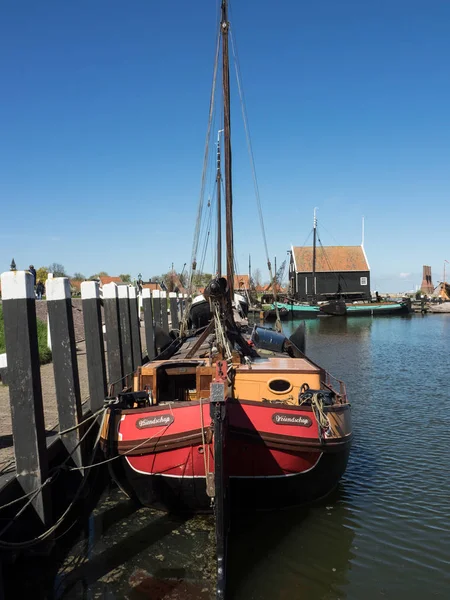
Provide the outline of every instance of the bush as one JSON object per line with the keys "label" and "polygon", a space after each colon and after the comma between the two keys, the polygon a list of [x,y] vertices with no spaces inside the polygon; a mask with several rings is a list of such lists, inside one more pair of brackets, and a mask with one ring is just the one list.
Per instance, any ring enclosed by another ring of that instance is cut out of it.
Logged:
{"label": "bush", "polygon": [[[51,362],[52,358],[52,354],[51,350],[47,346],[47,324],[41,320],[37,319],[37,323],[38,343],[40,364],[45,364]],[[4,327],[2,307],[0,304],[0,353],[4,353],[6,351],[4,331]]]}
{"label": "bush", "polygon": [[46,364],[52,361],[52,351],[48,348],[47,343],[47,323],[37,318],[38,345],[39,351],[40,364]]}

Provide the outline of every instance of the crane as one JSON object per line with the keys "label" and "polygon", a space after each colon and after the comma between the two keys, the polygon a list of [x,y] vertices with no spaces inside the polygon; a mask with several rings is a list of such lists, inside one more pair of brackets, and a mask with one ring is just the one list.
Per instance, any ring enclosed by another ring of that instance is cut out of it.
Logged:
{"label": "crane", "polygon": [[277,270],[274,276],[273,283],[277,284],[277,292],[280,289],[284,275],[287,260],[285,259]]}

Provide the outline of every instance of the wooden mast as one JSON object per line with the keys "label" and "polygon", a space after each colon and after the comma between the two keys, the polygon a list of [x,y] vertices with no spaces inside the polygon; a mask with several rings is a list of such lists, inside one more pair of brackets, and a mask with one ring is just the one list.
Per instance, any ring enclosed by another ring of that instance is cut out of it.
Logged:
{"label": "wooden mast", "polygon": [[223,93],[224,115],[224,163],[225,185],[225,203],[226,225],[226,241],[227,251],[226,255],[227,267],[227,277],[230,301],[233,302],[234,298],[234,257],[233,234],[232,177],[231,138],[230,99],[229,59],[228,42],[228,33],[229,29],[228,14],[228,0],[222,0],[221,24],[222,42],[222,77]]}
{"label": "wooden mast", "polygon": [[313,300],[313,304],[317,303],[316,275],[316,231],[317,227],[316,208],[314,208],[314,212],[313,235],[313,255],[312,276],[312,280]]}
{"label": "wooden mast", "polygon": [[217,170],[216,174],[217,194],[217,276],[221,278],[222,272],[222,233],[221,214],[222,210],[221,205],[221,164],[220,141],[220,133],[224,130],[219,130],[217,140]]}

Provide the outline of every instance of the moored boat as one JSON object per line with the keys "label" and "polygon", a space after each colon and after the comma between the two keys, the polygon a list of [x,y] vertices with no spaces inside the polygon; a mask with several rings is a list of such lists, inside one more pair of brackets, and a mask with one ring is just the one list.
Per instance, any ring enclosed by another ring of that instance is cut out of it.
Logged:
{"label": "moored boat", "polygon": [[[333,388],[331,376],[303,355],[292,341],[271,330],[255,327],[245,344],[251,349],[244,361],[241,352],[232,351],[232,362],[224,361],[219,353],[211,358],[208,347],[218,339],[214,333],[207,337],[195,353],[191,352],[201,338],[197,335],[186,338],[182,347],[169,359],[152,361],[139,369],[135,376],[134,391],[121,394],[109,412],[109,421],[103,435],[103,446],[109,457],[119,454],[124,459],[113,467],[115,477],[130,496],[136,496],[143,504],[174,511],[205,511],[211,509],[210,477],[215,473],[214,433],[210,414],[214,406],[214,384],[222,380],[226,423],[226,461],[233,505],[238,509],[276,508],[313,500],[326,495],[335,487],[346,466],[351,440],[350,408],[343,383]],[[227,381],[232,373],[232,383]]]}
{"label": "moored boat", "polygon": [[217,275],[207,286],[203,295],[207,316],[201,326],[193,329],[187,310],[178,333],[156,358],[136,370],[130,388],[118,390],[111,398],[101,435],[102,448],[110,460],[111,472],[122,489],[145,505],[172,511],[214,511],[217,549],[217,598],[226,598],[227,539],[232,510],[248,510],[281,508],[321,498],[333,490],[346,469],[352,438],[351,411],[344,384],[333,378],[304,354],[304,329],[301,325],[289,339],[279,332],[261,326],[246,331],[236,319],[234,280],[229,85],[227,0],[222,0],[220,31],[222,37],[223,79],[224,159],[227,264],[226,277],[221,277],[220,251],[218,248]]}
{"label": "moored boat", "polygon": [[405,301],[399,302],[388,302],[346,303],[341,300],[332,300],[320,304],[320,311],[324,314],[336,316],[373,316],[402,315],[409,314],[411,310],[410,302]]}
{"label": "moored boat", "polygon": [[301,319],[317,318],[320,314],[319,306],[316,304],[299,303],[277,302],[272,305],[272,307],[264,313],[265,320],[274,320],[276,317],[275,305],[277,307],[281,318],[286,319],[286,318]]}

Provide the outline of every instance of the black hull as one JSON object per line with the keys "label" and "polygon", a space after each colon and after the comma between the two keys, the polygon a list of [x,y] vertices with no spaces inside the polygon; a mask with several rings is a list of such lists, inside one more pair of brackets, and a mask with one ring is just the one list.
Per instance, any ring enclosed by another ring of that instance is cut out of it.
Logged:
{"label": "black hull", "polygon": [[[269,309],[271,310],[264,311],[264,319],[267,321],[272,321],[276,320],[277,317],[275,309]],[[280,308],[279,310],[279,314],[280,320],[287,320],[289,316],[289,311],[285,308]]]}
{"label": "black hull", "polygon": [[332,300],[320,306],[320,311],[326,315],[339,316],[345,316],[347,312],[347,307],[344,301],[338,300]]}
{"label": "black hull", "polygon": [[[327,495],[335,489],[347,466],[350,450],[350,444],[346,444],[339,452],[324,452],[316,465],[308,472],[282,477],[258,478],[230,478],[230,499],[232,512],[247,512],[257,510],[272,510],[285,508],[315,501]],[[171,512],[212,512],[210,498],[206,493],[205,478],[169,477],[158,475],[147,475],[134,471],[124,457],[113,464],[113,476],[119,486],[131,497],[137,500],[143,505]]]}
{"label": "black hull", "polygon": [[411,312],[408,305],[400,304],[394,304],[390,306],[374,304],[347,306],[345,310],[343,310],[342,306],[332,302],[320,306],[320,312],[326,315],[335,316],[344,316],[348,317],[361,316],[381,316],[406,315]]}

